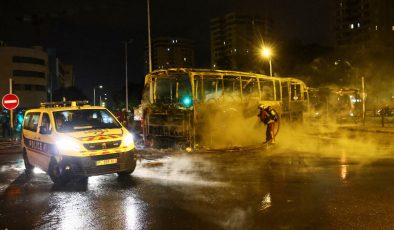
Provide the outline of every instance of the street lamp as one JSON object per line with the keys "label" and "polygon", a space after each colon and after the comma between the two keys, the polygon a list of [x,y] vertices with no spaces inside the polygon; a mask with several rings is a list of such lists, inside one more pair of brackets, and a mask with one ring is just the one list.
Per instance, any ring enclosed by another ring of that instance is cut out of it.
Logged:
{"label": "street lamp", "polygon": [[[103,99],[103,98],[101,94],[99,96],[99,100],[100,104],[98,105],[105,107],[105,106],[102,105],[105,104],[105,101],[104,104],[102,99]],[[107,100],[107,96],[106,98],[107,94],[108,93],[104,93],[104,97],[106,101]]]}
{"label": "street lamp", "polygon": [[[93,88],[93,103],[94,107],[96,104],[95,105],[96,94],[95,90],[96,90],[96,87],[94,87]],[[97,88],[103,89],[102,88],[104,87],[101,85],[100,84]]]}
{"label": "street lamp", "polygon": [[268,47],[263,47],[261,51],[261,54],[263,57],[268,59],[270,68],[270,76],[272,77],[272,52],[270,48]]}

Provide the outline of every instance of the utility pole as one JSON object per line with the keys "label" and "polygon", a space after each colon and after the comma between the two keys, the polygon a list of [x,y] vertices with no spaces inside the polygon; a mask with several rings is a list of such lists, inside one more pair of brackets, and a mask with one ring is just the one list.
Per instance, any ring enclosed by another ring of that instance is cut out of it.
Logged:
{"label": "utility pole", "polygon": [[126,107],[125,107],[126,109],[126,119],[127,121],[128,113],[128,51],[127,47],[128,41],[126,41],[125,44],[125,92],[126,96],[125,94],[126,99],[125,97]]}
{"label": "utility pole", "polygon": [[151,25],[149,24],[151,24],[150,19],[150,6],[149,1],[151,0],[147,0],[147,13],[148,29],[148,53],[149,61],[148,59],[149,65],[149,73],[152,72],[152,61],[151,44],[151,33],[150,29]]}

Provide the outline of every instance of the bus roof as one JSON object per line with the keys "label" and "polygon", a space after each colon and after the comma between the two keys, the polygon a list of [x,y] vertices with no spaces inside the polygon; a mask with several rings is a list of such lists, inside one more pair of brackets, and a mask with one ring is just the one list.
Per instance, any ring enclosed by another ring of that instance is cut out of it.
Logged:
{"label": "bus roof", "polygon": [[290,77],[273,77],[261,74],[254,73],[250,72],[246,72],[230,70],[226,70],[206,69],[184,68],[170,68],[168,69],[155,70],[147,74],[145,80],[145,84],[147,83],[150,76],[163,76],[175,74],[187,74],[191,73],[198,74],[212,75],[216,74],[223,75],[231,75],[249,77],[269,78],[273,79],[282,80],[280,81],[287,80],[300,82],[304,82],[296,78]]}

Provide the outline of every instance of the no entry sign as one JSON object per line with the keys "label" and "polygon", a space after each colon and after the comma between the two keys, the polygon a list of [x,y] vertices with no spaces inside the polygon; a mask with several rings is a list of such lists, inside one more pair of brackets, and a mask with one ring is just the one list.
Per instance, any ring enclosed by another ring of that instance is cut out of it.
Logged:
{"label": "no entry sign", "polygon": [[19,104],[19,98],[14,94],[7,94],[3,97],[2,102],[3,107],[9,110],[16,109]]}

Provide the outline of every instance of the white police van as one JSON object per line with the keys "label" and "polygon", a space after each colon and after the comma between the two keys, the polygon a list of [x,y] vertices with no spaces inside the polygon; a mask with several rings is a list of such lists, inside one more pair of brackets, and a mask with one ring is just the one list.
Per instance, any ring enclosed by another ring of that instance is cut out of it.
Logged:
{"label": "white police van", "polygon": [[79,102],[64,102],[42,103],[40,108],[28,110],[25,115],[22,132],[22,146],[23,154],[26,170],[30,171],[36,166],[47,172],[54,183],[63,183],[74,177],[80,177],[85,178],[94,175],[116,173],[120,176],[128,175],[133,172],[136,166],[135,149],[133,137],[126,128],[122,126],[112,113],[103,107],[87,105],[87,101]]}

